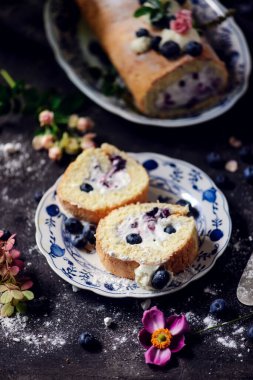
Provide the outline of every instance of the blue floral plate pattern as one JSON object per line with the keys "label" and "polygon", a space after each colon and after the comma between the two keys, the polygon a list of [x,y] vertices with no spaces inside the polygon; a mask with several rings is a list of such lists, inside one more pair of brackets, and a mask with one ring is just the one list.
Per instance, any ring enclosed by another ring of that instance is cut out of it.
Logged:
{"label": "blue floral plate pattern", "polygon": [[[79,17],[76,9],[70,9],[70,2],[62,0],[48,0],[45,7],[44,17],[47,36],[50,44],[54,52],[56,59],[68,76],[71,81],[86,95],[99,105],[107,110],[133,122],[148,125],[167,127],[179,127],[188,126],[201,123],[215,118],[231,109],[236,102],[240,99],[247,90],[251,66],[251,60],[249,50],[245,39],[241,31],[232,18],[227,20],[217,27],[211,29],[206,36],[220,57],[226,64],[229,74],[229,86],[225,94],[215,106],[200,113],[196,113],[189,116],[176,119],[165,119],[151,118],[141,114],[134,108],[130,101],[118,96],[105,96],[98,87],[99,82],[93,78],[89,70],[90,67],[101,67],[101,63],[95,56],[91,54],[88,47],[90,41],[94,39],[84,23]],[[199,20],[204,23],[223,15],[226,9],[216,0],[192,0],[194,13]]]}
{"label": "blue floral plate pattern", "polygon": [[209,271],[227,247],[231,233],[231,221],[227,201],[222,193],[205,173],[196,167],[186,162],[153,153],[140,153],[131,155],[137,160],[148,170],[150,177],[150,185],[149,200],[174,203],[179,199],[186,199],[192,204],[198,231],[200,244],[198,257],[192,265],[183,272],[175,276],[167,288],[160,291],[148,291],[141,288],[133,281],[119,278],[107,272],[103,267],[95,251],[91,253],[80,251],[71,244],[69,235],[63,226],[66,215],[62,212],[57,200],[57,182],[45,194],[39,204],[35,215],[36,231],[36,239],[38,247],[47,260],[51,268],[61,277],[71,284],[83,289],[91,290],[96,293],[110,297],[132,297],[137,298],[154,297],[175,292],[183,288],[193,281],[198,279]]}

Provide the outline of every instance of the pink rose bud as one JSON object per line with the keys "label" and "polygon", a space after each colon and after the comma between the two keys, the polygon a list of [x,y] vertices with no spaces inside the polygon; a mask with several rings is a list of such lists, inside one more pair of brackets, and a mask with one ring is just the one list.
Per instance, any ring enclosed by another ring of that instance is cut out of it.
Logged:
{"label": "pink rose bud", "polygon": [[53,123],[54,119],[54,113],[48,110],[43,110],[45,111],[40,112],[39,117],[39,121],[41,126],[50,125]]}
{"label": "pink rose bud", "polygon": [[92,139],[87,138],[83,138],[81,142],[81,147],[83,150],[95,147],[96,146],[94,142],[95,141],[90,140]]}
{"label": "pink rose bud", "polygon": [[90,118],[86,117],[81,117],[78,119],[77,126],[77,130],[79,130],[81,132],[85,132],[93,128],[94,124],[94,123]]}
{"label": "pink rose bud", "polygon": [[32,145],[35,150],[39,150],[43,148],[42,141],[42,136],[35,136],[32,141]]}
{"label": "pink rose bud", "polygon": [[78,115],[74,114],[73,114],[69,117],[68,122],[68,127],[72,129],[74,129],[78,126],[77,125],[79,119]]}
{"label": "pink rose bud", "polygon": [[176,19],[171,21],[170,24],[170,29],[180,34],[186,34],[191,28],[192,30],[192,12],[188,10],[184,9],[185,10],[181,10],[176,13]]}
{"label": "pink rose bud", "polygon": [[57,146],[54,146],[50,148],[48,154],[49,158],[55,161],[59,161],[62,157],[62,152],[61,148]]}
{"label": "pink rose bud", "polygon": [[49,134],[47,135],[43,135],[41,138],[42,148],[47,149],[47,150],[52,147],[54,142],[54,138],[53,135]]}

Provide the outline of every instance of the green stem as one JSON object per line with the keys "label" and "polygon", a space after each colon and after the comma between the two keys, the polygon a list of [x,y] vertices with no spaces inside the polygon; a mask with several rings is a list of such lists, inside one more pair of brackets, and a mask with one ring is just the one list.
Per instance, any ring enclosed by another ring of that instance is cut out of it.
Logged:
{"label": "green stem", "polygon": [[215,326],[210,327],[206,329],[200,330],[195,332],[195,334],[200,334],[209,331],[217,329],[221,327],[229,325],[239,321],[247,319],[253,316],[253,312],[250,313],[245,315],[237,318],[230,321],[215,325]]}
{"label": "green stem", "polygon": [[14,80],[6,70],[1,70],[0,73],[3,78],[12,89],[15,87],[16,83]]}

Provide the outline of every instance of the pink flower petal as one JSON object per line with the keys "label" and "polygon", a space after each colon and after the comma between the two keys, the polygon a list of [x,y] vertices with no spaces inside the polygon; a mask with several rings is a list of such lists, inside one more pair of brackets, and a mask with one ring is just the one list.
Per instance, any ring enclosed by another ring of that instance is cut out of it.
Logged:
{"label": "pink flower petal", "polygon": [[139,338],[140,342],[144,348],[148,349],[151,345],[151,334],[144,328],[139,331]]}
{"label": "pink flower petal", "polygon": [[185,316],[183,315],[174,315],[166,319],[166,326],[170,331],[173,336],[180,334],[183,334],[189,331],[190,329],[187,321]]}
{"label": "pink flower petal", "polygon": [[148,332],[152,334],[155,330],[166,327],[165,326],[165,320],[164,313],[161,311],[155,306],[150,309],[144,312],[143,315],[142,322],[144,327]]}
{"label": "pink flower petal", "polygon": [[4,235],[4,231],[0,230],[0,238]]}
{"label": "pink flower petal", "polygon": [[21,260],[17,259],[16,258],[13,262],[14,265],[18,267],[19,267],[20,270],[23,269],[24,265],[24,262]]}
{"label": "pink flower petal", "polygon": [[145,360],[146,364],[153,364],[161,366],[167,365],[165,364],[170,360],[171,356],[171,352],[169,348],[161,350],[156,348],[157,347],[151,346],[145,353]]}
{"label": "pink flower petal", "polygon": [[25,290],[29,289],[33,286],[33,282],[30,280],[26,281],[21,287],[21,290]]}
{"label": "pink flower petal", "polygon": [[9,251],[12,249],[15,243],[15,238],[16,234],[11,235],[10,237],[7,241],[5,247],[6,250]]}
{"label": "pink flower petal", "polygon": [[178,335],[173,337],[170,347],[171,352],[174,353],[179,352],[185,345],[185,340],[184,335]]}
{"label": "pink flower petal", "polygon": [[10,252],[11,257],[14,259],[15,259],[19,258],[21,254],[20,251],[16,250],[17,249],[12,249]]}
{"label": "pink flower petal", "polygon": [[18,266],[14,266],[10,268],[9,271],[11,275],[16,276],[19,272],[20,270]]}

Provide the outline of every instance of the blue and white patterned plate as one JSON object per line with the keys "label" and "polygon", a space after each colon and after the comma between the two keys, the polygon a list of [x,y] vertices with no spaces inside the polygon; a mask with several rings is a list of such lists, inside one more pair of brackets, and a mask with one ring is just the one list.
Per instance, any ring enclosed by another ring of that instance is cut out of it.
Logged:
{"label": "blue and white patterned plate", "polygon": [[[128,97],[112,96],[105,96],[101,91],[101,81],[94,80],[88,68],[96,66],[103,70],[105,68],[95,56],[90,54],[88,47],[90,41],[95,39],[88,30],[83,21],[80,21],[77,9],[73,7],[74,1],[54,0],[48,0],[45,9],[45,26],[48,39],[58,62],[73,83],[86,95],[99,105],[107,110],[133,122],[148,125],[167,127],[182,127],[202,123],[217,117],[231,109],[247,90],[251,66],[251,59],[246,41],[241,31],[232,18],[224,22],[219,26],[211,29],[210,33],[206,36],[220,57],[226,64],[229,74],[229,86],[226,92],[217,105],[200,113],[176,119],[165,119],[151,118],[141,114],[134,108]],[[201,22],[204,23],[223,15],[226,9],[216,0],[192,0],[194,12]],[[119,78],[118,83],[122,82]]]}
{"label": "blue and white patterned plate", "polygon": [[160,291],[148,291],[141,288],[133,281],[119,278],[107,272],[100,262],[96,252],[88,253],[77,250],[70,242],[70,238],[64,227],[64,220],[66,216],[60,209],[56,195],[57,183],[47,191],[38,206],[35,218],[36,228],[36,239],[38,247],[47,260],[51,268],[61,277],[71,284],[83,289],[91,290],[99,294],[110,297],[133,297],[137,298],[154,297],[175,292],[183,288],[193,281],[201,277],[209,271],[224,251],[229,241],[231,233],[231,221],[226,199],[222,193],[208,176],[198,168],[186,162],[153,153],[140,153],[131,155],[137,160],[150,172],[150,184],[149,201],[157,200],[174,203],[181,198],[190,201],[197,214],[196,221],[200,242],[199,255],[191,267],[176,276],[167,288]]}

